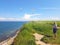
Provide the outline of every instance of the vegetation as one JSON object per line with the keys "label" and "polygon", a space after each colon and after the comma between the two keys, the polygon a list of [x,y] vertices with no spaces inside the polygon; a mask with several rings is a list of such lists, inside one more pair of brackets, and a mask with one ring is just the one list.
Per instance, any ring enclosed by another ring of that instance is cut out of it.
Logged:
{"label": "vegetation", "polygon": [[[43,21],[37,22],[39,21],[36,22],[29,22],[23,25],[21,29],[20,28],[20,33],[18,35],[15,39],[14,41],[14,45],[36,45],[35,42],[34,36],[32,34],[36,32],[37,33],[45,35],[44,36],[44,38],[42,39],[40,39],[46,43],[56,44],[60,44],[60,29],[58,29],[57,33],[57,37],[54,41],[52,29],[53,21]],[[60,26],[60,22],[58,20],[57,22],[58,26]]]}

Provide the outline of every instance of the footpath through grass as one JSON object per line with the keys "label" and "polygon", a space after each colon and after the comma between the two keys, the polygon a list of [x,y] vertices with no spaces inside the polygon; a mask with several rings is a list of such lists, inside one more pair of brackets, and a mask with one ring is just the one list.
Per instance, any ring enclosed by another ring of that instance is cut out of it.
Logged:
{"label": "footpath through grass", "polygon": [[[51,21],[41,21],[39,22],[29,22],[23,25],[21,29],[20,28],[20,33],[18,35],[15,39],[14,41],[14,45],[36,45],[35,42],[35,40],[32,34],[36,32],[40,34],[41,34],[45,35],[43,39],[41,40],[45,42],[45,43],[56,44],[60,44],[60,29],[58,29],[57,33],[57,37],[54,41],[53,36],[52,28],[53,22]],[[58,20],[57,22],[58,26],[60,26],[60,22]]]}

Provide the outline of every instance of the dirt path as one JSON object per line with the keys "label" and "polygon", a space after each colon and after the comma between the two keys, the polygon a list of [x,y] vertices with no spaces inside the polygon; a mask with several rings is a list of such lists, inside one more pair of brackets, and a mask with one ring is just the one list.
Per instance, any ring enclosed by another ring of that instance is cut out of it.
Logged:
{"label": "dirt path", "polygon": [[49,45],[51,44],[47,44],[41,41],[41,40],[44,36],[45,35],[41,35],[37,33],[33,34],[35,37],[35,43],[38,45]]}
{"label": "dirt path", "polygon": [[57,29],[60,29],[59,25],[58,27],[57,25]]}

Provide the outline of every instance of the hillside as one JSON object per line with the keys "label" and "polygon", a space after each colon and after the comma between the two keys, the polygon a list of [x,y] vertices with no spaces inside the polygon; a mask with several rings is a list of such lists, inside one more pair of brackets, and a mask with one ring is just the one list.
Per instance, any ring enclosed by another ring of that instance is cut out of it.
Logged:
{"label": "hillside", "polygon": [[[56,45],[60,44],[60,29],[58,29],[57,33],[57,37],[54,41],[52,29],[53,21],[42,21],[40,22],[29,22],[23,25],[22,28],[21,28],[19,33],[15,39],[13,45],[36,45],[35,41],[35,37],[32,35],[35,33],[41,34],[45,36],[40,40],[46,43],[53,44],[58,44]],[[60,28],[60,22],[58,20],[57,23]]]}

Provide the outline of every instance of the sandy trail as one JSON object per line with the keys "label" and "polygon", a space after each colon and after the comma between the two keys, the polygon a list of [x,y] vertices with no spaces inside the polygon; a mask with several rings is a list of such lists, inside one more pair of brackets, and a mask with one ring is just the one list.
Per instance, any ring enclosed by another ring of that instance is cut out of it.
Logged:
{"label": "sandy trail", "polygon": [[59,29],[60,27],[56,27]]}
{"label": "sandy trail", "polygon": [[41,35],[37,33],[32,34],[35,36],[35,43],[38,45],[49,45],[51,44],[47,44],[41,41],[41,40],[44,36],[45,35]]}

